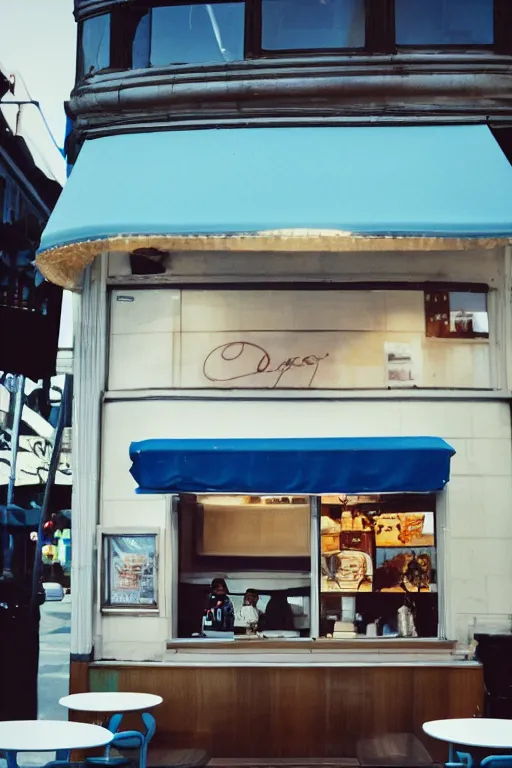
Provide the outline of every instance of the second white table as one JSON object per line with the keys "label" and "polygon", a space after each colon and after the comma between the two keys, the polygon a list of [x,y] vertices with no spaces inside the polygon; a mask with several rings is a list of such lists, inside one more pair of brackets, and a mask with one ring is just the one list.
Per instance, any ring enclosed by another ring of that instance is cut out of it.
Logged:
{"label": "second white table", "polygon": [[467,718],[465,719],[449,719],[426,722],[422,727],[425,733],[435,739],[455,744],[478,748],[503,749],[512,749],[512,720],[481,718]]}
{"label": "second white table", "polygon": [[153,694],[133,692],[85,692],[87,693],[73,694],[69,695],[60,699],[59,703],[70,710],[86,712],[109,713],[122,713],[142,711],[146,711],[160,705],[163,701],[162,697]]}

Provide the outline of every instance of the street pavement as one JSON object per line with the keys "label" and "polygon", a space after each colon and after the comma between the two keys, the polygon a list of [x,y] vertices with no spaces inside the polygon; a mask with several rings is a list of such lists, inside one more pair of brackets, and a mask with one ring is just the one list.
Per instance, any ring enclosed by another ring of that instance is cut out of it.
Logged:
{"label": "street pavement", "polygon": [[62,602],[51,602],[43,604],[41,608],[39,673],[38,680],[38,719],[67,720],[67,711],[57,703],[60,698],[68,694],[69,673],[70,637],[71,605],[71,597],[67,594]]}
{"label": "street pavement", "polygon": [[[67,710],[60,706],[58,702],[60,698],[68,693],[69,673],[71,602],[71,596],[66,596],[62,602],[51,602],[41,605],[39,674],[38,679],[38,718],[48,720],[67,720],[68,716]],[[42,766],[54,758],[53,753],[23,753],[18,755],[18,761],[21,766]],[[0,768],[5,768],[5,761],[0,759]]]}

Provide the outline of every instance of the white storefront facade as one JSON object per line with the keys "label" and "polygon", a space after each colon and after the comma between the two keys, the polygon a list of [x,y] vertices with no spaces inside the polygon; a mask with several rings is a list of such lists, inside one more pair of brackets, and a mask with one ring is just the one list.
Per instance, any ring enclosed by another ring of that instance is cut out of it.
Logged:
{"label": "white storefront facade", "polygon": [[[89,653],[94,641],[94,658],[130,661],[169,660],[168,643],[173,640],[174,603],[172,526],[168,495],[135,495],[136,484],[130,474],[130,443],[154,438],[286,438],[434,436],[443,438],[455,449],[448,486],[438,496],[436,508],[439,603],[439,636],[468,646],[474,625],[508,627],[512,610],[508,595],[512,574],[507,553],[512,535],[507,512],[512,501],[512,478],[510,408],[510,255],[508,247],[469,252],[325,254],[308,258],[308,272],[297,285],[297,257],[261,255],[257,263],[269,281],[264,285],[250,270],[254,262],[227,255],[209,257],[209,272],[197,281],[206,257],[190,255],[178,262],[179,283],[149,286],[131,276],[125,288],[118,287],[127,258],[115,253],[98,260],[82,297],[83,334],[93,333],[96,345],[82,343],[79,366],[87,368],[87,389],[78,396],[78,425],[101,399],[101,419],[97,429],[80,430],[76,450],[93,465],[99,453],[99,473],[82,472],[78,481],[78,509],[88,507],[79,524],[88,528],[89,551],[84,547],[75,569],[80,592],[80,613],[73,625],[75,653]],[[93,624],[82,607],[91,591],[91,580],[101,584],[101,556],[97,569],[92,567],[96,522],[89,509],[99,489],[99,531],[159,530],[159,611],[102,610],[100,591],[95,592]],[[425,295],[438,290],[474,298],[485,285],[489,336],[438,338],[426,336]],[[408,382],[390,378],[389,349],[405,352]],[[231,284],[227,287],[220,269],[231,271]]]}

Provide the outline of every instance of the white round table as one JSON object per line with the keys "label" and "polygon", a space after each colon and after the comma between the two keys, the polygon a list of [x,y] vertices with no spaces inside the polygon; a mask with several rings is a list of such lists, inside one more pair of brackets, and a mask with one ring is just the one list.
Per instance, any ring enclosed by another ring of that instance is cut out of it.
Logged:
{"label": "white round table", "polygon": [[121,713],[141,711],[146,711],[162,703],[162,697],[152,694],[132,692],[88,692],[86,693],[74,694],[61,698],[59,702],[62,706],[75,711],[105,713]]}
{"label": "white round table", "polygon": [[46,720],[29,720],[27,721],[0,721],[0,750],[6,752],[54,752],[78,749],[86,749],[108,745],[113,739],[113,733],[100,726],[74,722]]}
{"label": "white round table", "polygon": [[466,719],[452,719],[432,721],[424,723],[423,728],[424,732],[432,738],[450,743],[472,747],[476,747],[496,749],[507,749],[512,748],[512,720],[483,718],[468,718]]}

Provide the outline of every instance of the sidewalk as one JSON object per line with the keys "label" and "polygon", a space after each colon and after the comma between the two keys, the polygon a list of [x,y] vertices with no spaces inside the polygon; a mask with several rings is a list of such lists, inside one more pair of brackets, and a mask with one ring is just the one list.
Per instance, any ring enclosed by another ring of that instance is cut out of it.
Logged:
{"label": "sidewalk", "polygon": [[67,711],[57,703],[60,698],[68,694],[69,673],[70,635],[71,609],[71,598],[68,594],[62,602],[52,602],[44,604],[41,608],[39,672],[38,685],[38,719],[67,720]]}

